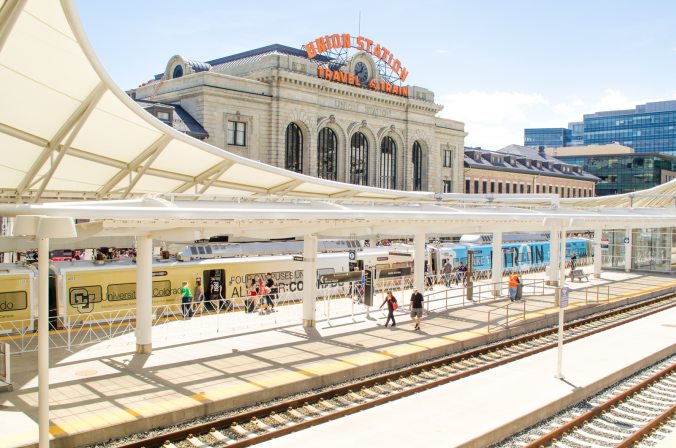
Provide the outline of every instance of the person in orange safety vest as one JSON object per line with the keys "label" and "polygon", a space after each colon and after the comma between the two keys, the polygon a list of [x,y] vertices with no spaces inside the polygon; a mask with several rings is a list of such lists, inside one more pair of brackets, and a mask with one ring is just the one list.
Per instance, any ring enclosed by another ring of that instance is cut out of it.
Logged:
{"label": "person in orange safety vest", "polygon": [[511,301],[516,301],[517,290],[520,283],[520,281],[519,276],[515,273],[513,273],[509,275],[508,285],[509,287],[509,296]]}

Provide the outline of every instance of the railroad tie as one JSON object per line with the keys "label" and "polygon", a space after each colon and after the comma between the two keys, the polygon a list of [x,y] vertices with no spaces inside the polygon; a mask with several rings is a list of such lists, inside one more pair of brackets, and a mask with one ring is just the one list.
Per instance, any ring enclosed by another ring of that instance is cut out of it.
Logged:
{"label": "railroad tie", "polygon": [[298,419],[306,420],[310,420],[312,418],[311,417],[303,415],[303,414],[294,409],[290,408],[285,412],[290,415]]}
{"label": "railroad tie", "polygon": [[241,436],[244,437],[250,438],[255,436],[255,433],[253,433],[249,431],[235,422],[233,422],[230,428],[232,431]]}
{"label": "railroad tie", "polygon": [[198,439],[191,434],[190,434],[186,440],[193,446],[197,448],[210,448],[209,446]]}
{"label": "railroad tie", "polygon": [[280,426],[287,426],[293,424],[293,422],[282,417],[273,411],[270,415],[270,419],[271,418],[277,422]]}
{"label": "railroad tie", "polygon": [[209,433],[210,435],[214,437],[217,441],[225,443],[226,442],[230,439],[221,432],[219,431],[214,428],[212,428]]}
{"label": "railroad tie", "polygon": [[306,402],[305,404],[304,402],[304,408],[309,412],[313,414],[320,415],[325,415],[328,413],[317,408]]}

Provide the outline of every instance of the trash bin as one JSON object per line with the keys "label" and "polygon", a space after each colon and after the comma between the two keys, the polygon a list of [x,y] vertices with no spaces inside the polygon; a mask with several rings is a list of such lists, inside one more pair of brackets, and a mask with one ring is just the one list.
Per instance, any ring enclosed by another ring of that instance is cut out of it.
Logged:
{"label": "trash bin", "polygon": [[517,289],[515,298],[517,299],[521,299],[522,297],[522,293],[523,285],[520,281],[517,285]]}

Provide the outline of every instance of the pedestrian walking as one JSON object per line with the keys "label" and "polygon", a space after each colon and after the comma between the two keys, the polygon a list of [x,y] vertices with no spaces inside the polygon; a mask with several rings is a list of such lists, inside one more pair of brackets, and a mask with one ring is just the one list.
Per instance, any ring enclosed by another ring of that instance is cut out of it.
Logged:
{"label": "pedestrian walking", "polygon": [[259,314],[268,313],[269,309],[267,301],[267,297],[269,290],[266,286],[264,281],[262,277],[258,278],[257,287],[256,287],[259,298],[259,302],[258,306]]}
{"label": "pedestrian walking", "polygon": [[388,308],[388,314],[385,326],[386,328],[391,319],[392,322],[392,326],[396,326],[395,318],[393,312],[398,308],[397,299],[393,296],[392,291],[387,291],[385,299],[381,305],[380,310],[386,303]]}
{"label": "pedestrian walking", "polygon": [[409,306],[411,317],[415,323],[414,330],[420,330],[420,321],[422,317],[423,311],[423,303],[424,299],[423,295],[419,292],[417,288],[414,288],[411,297]]}
{"label": "pedestrian walking", "polygon": [[211,306],[215,309],[219,310],[224,307],[221,282],[212,274],[209,281],[209,295]]}
{"label": "pedestrian walking", "polygon": [[425,285],[425,289],[428,290],[433,290],[433,275],[430,264],[426,260],[425,263],[424,267]]}
{"label": "pedestrian walking", "polygon": [[447,259],[444,264],[442,271],[444,279],[445,287],[449,288],[451,284],[451,280],[453,268],[451,264],[449,259]]}
{"label": "pedestrian walking", "polygon": [[459,261],[456,269],[455,284],[456,286],[460,281],[464,286],[465,282],[467,268],[463,265],[462,261]]}
{"label": "pedestrian walking", "polygon": [[267,293],[266,296],[266,300],[269,306],[271,311],[275,311],[275,302],[277,298],[278,290],[270,272],[266,274],[267,279],[265,284]]}
{"label": "pedestrian walking", "polygon": [[201,278],[197,277],[193,296],[194,298],[194,313],[201,313],[203,310],[204,293],[203,291]]}
{"label": "pedestrian walking", "polygon": [[249,298],[244,300],[245,304],[245,312],[250,313],[254,311],[256,307],[257,286],[257,282],[255,278],[251,278],[251,284],[248,290]]}
{"label": "pedestrian walking", "polygon": [[518,300],[516,298],[518,286],[520,282],[519,276],[515,273],[509,274],[508,281],[509,293],[510,301],[514,302],[514,301]]}
{"label": "pedestrian walking", "polygon": [[192,294],[188,285],[188,281],[184,281],[180,290],[181,295],[182,307],[182,315],[184,319],[192,317],[192,309],[191,305],[192,299]]}

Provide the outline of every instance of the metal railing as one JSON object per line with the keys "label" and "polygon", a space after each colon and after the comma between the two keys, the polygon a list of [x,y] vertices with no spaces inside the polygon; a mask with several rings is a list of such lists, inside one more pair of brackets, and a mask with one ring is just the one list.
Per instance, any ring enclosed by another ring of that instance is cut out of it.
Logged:
{"label": "metal railing", "polygon": [[[526,317],[526,300],[523,299],[517,302],[510,302],[498,307],[489,310],[487,314],[487,330],[489,333],[492,329],[499,328],[509,328],[511,323],[513,325],[515,321],[525,321]],[[517,308],[521,306],[521,310],[515,313],[514,310],[511,315],[510,314],[510,309]],[[496,322],[491,325],[493,318],[494,320],[497,313],[498,315]],[[504,323],[500,323],[501,319],[500,320],[501,315],[504,316]]]}
{"label": "metal railing", "polygon": [[[465,307],[469,305],[479,304],[483,301],[490,300],[494,300],[498,297],[506,297],[508,287],[504,281],[496,283],[473,283],[472,299],[469,299],[466,286],[425,293],[425,303],[429,312],[430,305],[433,305],[432,309],[439,309],[457,306]],[[524,294],[530,293],[532,296],[545,295],[546,281],[543,279],[524,280],[521,287]]]}

